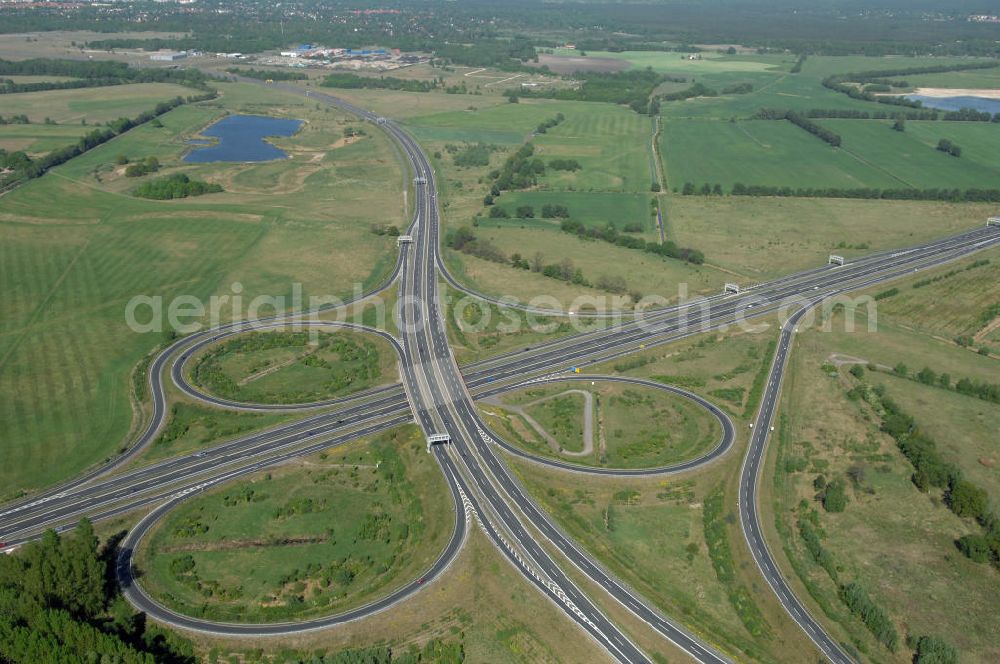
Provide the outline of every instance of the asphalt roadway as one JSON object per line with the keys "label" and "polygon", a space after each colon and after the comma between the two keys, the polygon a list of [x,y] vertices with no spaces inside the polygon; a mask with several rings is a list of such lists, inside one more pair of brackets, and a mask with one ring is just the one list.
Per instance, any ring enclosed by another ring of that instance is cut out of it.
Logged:
{"label": "asphalt roadway", "polygon": [[[126,539],[119,571],[129,599],[153,617],[181,627],[226,634],[277,634],[326,627],[386,609],[427,584],[413,581],[374,603],[335,617],[283,625],[204,625],[168,611],[144,594],[131,576],[130,552],[151,525],[178,503],[204,489],[277,463],[411,420],[404,410],[409,402],[413,416],[428,434],[447,430],[454,442],[433,449],[449,484],[456,509],[456,527],[446,550],[423,578],[429,583],[447,567],[465,539],[467,518],[475,518],[500,551],[534,584],[618,661],[649,661],[645,654],[571,582],[535,538],[546,538],[565,558],[641,619],[701,662],[726,661],[724,657],[659,614],[651,605],[611,576],[558,529],[523,490],[494,452],[497,445],[521,454],[487,430],[479,418],[471,398],[510,390],[531,377],[552,380],[595,380],[573,374],[554,376],[569,368],[623,356],[645,347],[776,312],[792,297],[800,298],[784,326],[741,472],[739,503],[741,523],[754,559],[786,610],[826,657],[835,662],[852,661],[797,600],[775,565],[759,528],[756,494],[769,431],[796,322],[816,303],[829,296],[866,287],[960,258],[997,243],[1000,229],[987,228],[894,252],[886,252],[836,267],[824,267],[770,282],[742,295],[711,298],[708,313],[699,305],[673,306],[635,320],[470,365],[462,376],[449,348],[437,302],[436,267],[451,281],[438,252],[439,232],[433,173],[424,153],[401,127],[327,95],[308,93],[310,97],[340,106],[382,126],[395,138],[416,172],[428,180],[417,188],[417,211],[410,232],[417,242],[402,253],[393,276],[399,276],[401,288],[421,302],[420,309],[404,313],[402,348],[404,385],[379,388],[341,400],[292,406],[300,410],[344,404],[342,409],[232,441],[195,454],[112,476],[108,475],[136,456],[157,435],[166,412],[162,379],[169,365],[174,381],[184,387],[184,362],[196,349],[226,336],[232,330],[222,329],[182,339],[155,358],[149,372],[154,414],[144,434],[124,454],[74,481],[6,508],[0,515],[0,532],[33,534],[48,525],[60,525],[83,514],[104,518],[143,506],[160,504]],[[686,466],[611,473],[640,474],[676,472],[709,463],[733,446],[725,437],[713,451]],[[555,463],[567,472],[589,472],[584,466]],[[287,317],[273,317],[268,326],[287,325]],[[217,406],[252,409],[256,406],[229,402]]]}

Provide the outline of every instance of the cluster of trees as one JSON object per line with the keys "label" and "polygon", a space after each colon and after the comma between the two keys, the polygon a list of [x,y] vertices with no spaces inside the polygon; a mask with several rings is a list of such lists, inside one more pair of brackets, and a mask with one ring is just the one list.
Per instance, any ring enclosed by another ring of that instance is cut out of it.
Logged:
{"label": "cluster of trees", "polygon": [[796,74],[800,73],[806,60],[808,56],[806,53],[801,53],[794,64],[790,69],[790,73]]}
{"label": "cluster of trees", "polygon": [[116,162],[120,165],[127,165],[124,173],[126,177],[140,177],[157,171],[161,168],[158,159],[154,156],[149,156],[142,160],[130,163],[128,157],[123,155],[119,155]]}
{"label": "cluster of trees", "polygon": [[753,92],[754,88],[753,84],[748,82],[733,84],[722,89],[720,94],[747,94]]}
{"label": "cluster of trees", "polygon": [[208,76],[196,69],[133,68],[122,62],[36,58],[22,61],[0,60],[0,75],[67,76],[73,79],[65,81],[42,81],[30,83],[17,83],[9,79],[4,80],[0,86],[0,94],[65,89],[100,87],[137,83],[163,82],[172,83],[207,91]]}
{"label": "cluster of trees", "polygon": [[578,88],[540,88],[506,91],[507,96],[541,97],[575,101],[589,101],[613,103],[628,106],[638,113],[652,114],[658,111],[658,104],[650,100],[654,89],[666,80],[664,76],[655,72],[650,68],[611,73],[607,72],[581,72],[574,76],[582,80]]}
{"label": "cluster of trees", "polygon": [[[935,487],[943,490],[946,504],[958,517],[974,519],[984,528],[981,534],[965,535],[956,541],[956,547],[971,559],[978,562],[991,562],[1000,569],[1000,516],[991,510],[988,494],[984,489],[964,477],[962,471],[955,465],[944,460],[934,441],[919,430],[914,419],[885,394],[884,388],[880,386],[872,388],[861,382],[847,394],[853,399],[864,398],[882,414],[881,430],[893,438],[902,453],[915,469],[911,479],[918,489],[925,492]],[[905,367],[896,368],[896,373],[906,375]],[[932,380],[928,373],[924,380]]]}
{"label": "cluster of trees", "polygon": [[582,166],[576,159],[566,158],[549,159],[548,166],[554,170],[569,171],[581,170]]}
{"label": "cluster of trees", "polygon": [[960,157],[962,153],[961,147],[949,140],[943,138],[939,140],[936,148],[937,150],[948,154],[955,157]]}
{"label": "cluster of trees", "polygon": [[30,124],[30,120],[26,114],[21,114],[17,115],[13,115],[6,118],[0,115],[0,125],[16,124],[25,125]]}
{"label": "cluster of trees", "polygon": [[559,112],[557,115],[539,124],[534,131],[535,134],[543,134],[547,133],[548,129],[553,128],[564,121],[565,117],[563,113]]}
{"label": "cluster of trees", "polygon": [[333,73],[326,76],[319,85],[326,87],[349,89],[381,89],[398,90],[408,92],[429,92],[439,87],[440,83],[438,79],[429,80],[402,79],[395,77],[370,77],[349,73]]}
{"label": "cluster of trees", "polygon": [[400,229],[395,225],[379,224],[373,224],[370,229],[372,233],[381,236],[399,237],[400,233]]}
{"label": "cluster of trees", "polygon": [[504,264],[508,264],[509,260],[505,253],[490,241],[484,238],[478,238],[472,229],[468,227],[461,227],[448,236],[447,243],[452,249],[493,262]]}
{"label": "cluster of trees", "polygon": [[[435,58],[454,64],[472,67],[488,67],[508,71],[516,71],[528,69],[525,64],[530,61],[537,62],[538,56],[533,41],[523,37],[515,37],[509,40],[490,40],[478,39],[474,45],[467,45],[461,41],[451,43],[441,40],[434,42],[433,46],[426,49],[434,51]],[[436,25],[434,31],[439,32]]]}
{"label": "cluster of trees", "polygon": [[6,662],[32,664],[95,661],[119,662],[123,664],[186,664],[195,662],[191,644],[173,634],[146,623],[143,616],[135,613],[120,594],[114,573],[115,547],[111,544],[101,547],[89,521],[82,520],[71,536],[62,537],[50,530],[38,541],[30,543],[14,554],[0,557],[0,659]]}
{"label": "cluster of trees", "polygon": [[836,513],[843,512],[846,508],[848,500],[846,489],[846,483],[843,478],[836,478],[828,483],[823,475],[819,475],[813,485],[818,490],[817,497],[827,512]]}
{"label": "cluster of trees", "polygon": [[545,163],[539,158],[533,158],[534,152],[534,146],[530,143],[526,143],[507,159],[500,169],[489,174],[493,182],[487,204],[492,204],[492,198],[499,196],[502,191],[507,191],[530,188],[537,184],[537,178],[545,173]]}
{"label": "cluster of trees", "polygon": [[19,160],[19,167],[0,177],[0,184],[8,188],[44,174],[49,169],[65,162],[135,127],[150,121],[180,105],[214,98],[217,94],[214,90],[205,94],[190,96],[186,98],[178,97],[166,102],[159,103],[152,110],[143,112],[134,119],[122,118],[109,123],[105,129],[96,129],[79,139],[77,143],[53,151],[38,159]]}
{"label": "cluster of trees", "polygon": [[480,167],[489,165],[491,154],[496,150],[496,146],[485,144],[487,143],[479,142],[475,144],[467,144],[461,148],[451,145],[446,146],[446,150],[452,153],[452,160],[455,165],[461,167]]}
{"label": "cluster of trees", "polygon": [[190,179],[186,174],[175,174],[156,179],[142,184],[132,193],[138,197],[159,200],[165,200],[197,196],[209,193],[215,193],[223,191],[222,185]]}
{"label": "cluster of trees", "polygon": [[665,94],[659,97],[664,101],[680,101],[697,97],[714,97],[718,96],[718,91],[708,87],[698,81],[691,86],[683,90],[671,93]]}
{"label": "cluster of trees", "polygon": [[878,199],[891,200],[930,200],[956,202],[1000,202],[1000,189],[917,189],[913,188],[899,189],[860,188],[854,189],[832,188],[794,188],[786,186],[750,185],[735,183],[730,193],[735,196],[754,196],[824,198]]}
{"label": "cluster of trees", "polygon": [[226,72],[232,74],[259,80],[289,81],[304,80],[308,80],[308,75],[300,71],[294,71],[289,69],[273,70],[260,70],[253,68],[243,69],[235,67],[226,68]]}
{"label": "cluster of trees", "polygon": [[668,241],[661,244],[657,242],[648,242],[640,238],[623,234],[619,232],[613,223],[608,223],[604,227],[590,226],[578,221],[570,219],[566,219],[561,222],[560,228],[564,232],[573,234],[579,237],[604,241],[620,247],[640,250],[663,257],[676,259],[699,265],[704,262],[704,255],[700,250],[677,246],[673,241]]}

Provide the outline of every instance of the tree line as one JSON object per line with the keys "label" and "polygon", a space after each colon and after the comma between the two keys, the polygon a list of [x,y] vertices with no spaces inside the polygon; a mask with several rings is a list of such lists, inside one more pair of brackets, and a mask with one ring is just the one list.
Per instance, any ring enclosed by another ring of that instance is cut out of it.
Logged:
{"label": "tree line", "polygon": [[821,198],[877,199],[888,200],[914,200],[960,202],[1000,202],[1000,189],[942,189],[938,188],[922,189],[911,188],[893,189],[865,188],[795,188],[787,186],[749,185],[735,182],[730,193],[734,196]]}
{"label": "tree line", "polygon": [[786,120],[819,138],[833,147],[841,147],[842,139],[840,135],[814,122],[810,118],[795,111],[789,110],[771,109],[761,108],[750,118],[765,120]]}
{"label": "tree line", "polygon": [[667,241],[662,244],[652,241],[646,241],[641,238],[620,233],[614,223],[609,223],[602,227],[594,226],[589,226],[579,221],[571,219],[564,219],[560,225],[560,229],[564,232],[583,238],[595,240],[601,240],[620,247],[639,250],[664,257],[671,258],[699,265],[704,264],[704,255],[700,250],[684,247],[680,247],[671,241]]}
{"label": "tree line", "polygon": [[126,63],[106,61],[79,61],[59,59],[37,58],[21,61],[0,60],[0,75],[67,76],[75,79],[67,81],[43,81],[31,83],[18,83],[6,78],[0,85],[0,94],[4,94],[50,90],[101,87],[140,83],[172,83],[205,91],[209,90],[208,76],[196,69],[131,68]]}

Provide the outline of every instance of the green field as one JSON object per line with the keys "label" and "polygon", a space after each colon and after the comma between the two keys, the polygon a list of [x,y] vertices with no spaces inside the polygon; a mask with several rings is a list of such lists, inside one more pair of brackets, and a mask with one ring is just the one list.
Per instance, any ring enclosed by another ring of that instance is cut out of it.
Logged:
{"label": "green field", "polygon": [[[545,265],[559,264],[568,259],[591,285],[577,285],[528,270],[520,269],[452,251],[447,252],[457,265],[456,273],[482,292],[500,296],[513,296],[524,302],[541,297],[552,303],[547,305],[539,299],[540,306],[561,306],[563,310],[574,311],[589,304],[607,311],[624,308],[633,293],[645,296],[655,295],[675,302],[683,292],[690,295],[715,293],[728,277],[714,268],[661,257],[640,250],[623,248],[602,241],[582,239],[557,229],[553,225],[529,221],[520,225],[508,224],[477,229],[477,236],[489,240],[508,255],[519,253],[530,261],[538,253]],[[617,293],[602,289],[600,284],[607,279],[624,281],[625,291]],[[615,297],[622,298],[617,307],[613,307]]]}
{"label": "green field", "polygon": [[995,206],[987,204],[953,204],[936,202],[833,199],[676,196],[667,199],[666,216],[667,235],[683,246],[695,246],[705,252],[706,262],[732,272],[741,283],[748,284],[823,265],[831,253],[854,257],[885,249],[901,248],[980,226],[995,212]]}
{"label": "green field", "polygon": [[[685,182],[721,184],[726,191],[735,183],[810,188],[992,188],[1000,175],[1000,168],[991,157],[1000,146],[1000,133],[990,123],[908,122],[906,132],[893,131],[890,121],[820,119],[817,123],[843,136],[843,147],[833,148],[787,121],[747,121],[727,122],[666,119],[660,148],[665,156],[669,187],[679,189]],[[962,158],[956,158],[935,149],[940,138],[947,138],[964,147]]]}
{"label": "green field", "polygon": [[226,341],[202,355],[191,372],[196,383],[212,394],[243,402],[292,404],[303,403],[347,395],[389,380],[397,359],[394,350],[381,338],[352,332],[320,333],[312,343],[309,332],[276,331],[254,333]]}
{"label": "green field", "polygon": [[[610,192],[550,191],[518,191],[503,194],[495,204],[509,213],[510,218],[501,220],[486,218],[479,221],[482,227],[498,226],[557,227],[560,220],[542,220],[542,208],[547,204],[564,206],[569,210],[570,218],[590,226],[603,227],[610,223],[621,229],[630,224],[639,224],[646,232],[652,232],[655,226],[650,203],[652,197],[648,194],[635,194]],[[535,219],[516,219],[518,208],[525,205],[533,207]]]}
{"label": "green field", "polygon": [[[698,405],[676,396],[648,388],[610,383],[593,386],[583,383],[562,383],[520,390],[483,406],[506,440],[535,454],[587,465],[623,468],[657,467],[683,461],[708,451],[718,440],[721,431],[713,417]],[[581,391],[590,393],[592,401],[592,441],[588,450],[584,442],[584,396]],[[531,424],[532,419],[559,446],[557,447]]]}
{"label": "green field", "polygon": [[[844,149],[833,148],[787,121],[742,121],[732,122],[665,119],[660,148],[664,156],[668,187],[679,191],[686,181],[700,187],[704,183],[721,184],[726,192],[735,184],[804,187],[829,187],[850,188],[903,186],[889,175],[855,158]],[[852,144],[845,138],[845,147]]]}
{"label": "green field", "polygon": [[[162,117],[162,128],[144,124],[4,196],[0,211],[0,289],[8,306],[0,322],[0,438],[8,461],[0,472],[4,495],[37,488],[74,474],[118,450],[133,423],[127,376],[137,361],[166,338],[162,333],[135,334],[125,323],[125,304],[135,295],[162,296],[165,308],[175,295],[191,295],[208,304],[211,294],[232,295],[234,282],[242,285],[242,313],[223,307],[222,319],[245,315],[257,295],[292,296],[292,283],[301,282],[306,305],[310,295],[349,296],[356,285],[371,286],[385,275],[395,257],[395,241],[369,232],[373,220],[403,224],[402,190],[405,182],[394,150],[379,133],[343,144],[343,127],[360,123],[293,97],[259,87],[226,84],[220,101],[181,107]],[[302,132],[281,145],[296,149],[280,165],[186,165],[179,161],[191,137],[226,111],[264,112],[309,120]],[[114,161],[119,154],[135,159],[156,155],[163,165],[159,174],[179,172],[224,185],[226,192],[192,199],[159,202],[133,198],[128,192],[144,178],[125,178]]]}
{"label": "green field", "polygon": [[182,505],[158,526],[138,556],[144,587],[169,606],[184,613],[228,621],[249,622],[272,621],[335,613],[372,599],[415,578],[436,560],[452,531],[454,515],[437,464],[425,453],[418,429],[409,427],[379,436],[370,443],[361,442],[214,490]]}
{"label": "green field", "polygon": [[648,192],[653,178],[650,168],[650,156],[651,120],[624,107],[605,104],[577,103],[564,109],[565,121],[532,139],[536,147],[536,155],[547,162],[554,158],[577,160],[582,167],[580,171],[571,172],[548,169],[538,186],[545,188],[578,191],[603,191]]}
{"label": "green field", "polygon": [[3,95],[3,115],[27,114],[32,123],[42,123],[46,117],[60,124],[101,123],[123,117],[133,117],[163,101],[179,96],[186,97],[192,94],[192,89],[177,85],[161,83],[140,83],[127,85],[9,94]]}

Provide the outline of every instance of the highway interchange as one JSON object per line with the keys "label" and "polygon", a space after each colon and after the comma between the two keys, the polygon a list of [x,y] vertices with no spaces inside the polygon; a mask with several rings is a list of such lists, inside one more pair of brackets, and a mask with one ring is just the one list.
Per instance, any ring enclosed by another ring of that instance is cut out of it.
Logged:
{"label": "highway interchange", "polygon": [[[651,659],[567,574],[551,549],[618,603],[697,662],[727,662],[730,658],[689,632],[611,574],[559,528],[525,491],[496,451],[531,456],[501,440],[480,418],[474,399],[503,393],[535,380],[637,380],[575,374],[569,368],[595,364],[709,330],[723,329],[746,320],[786,314],[741,471],[738,502],[740,522],[754,561],[781,604],[828,661],[853,662],[791,591],[770,553],[760,527],[757,494],[766,447],[796,326],[819,304],[829,298],[952,261],[1000,242],[1000,229],[988,227],[906,249],[879,254],[778,279],[743,293],[674,306],[459,368],[447,340],[438,275],[456,289],[470,291],[448,274],[440,255],[440,230],[434,173],[425,153],[399,125],[331,96],[282,85],[287,90],[350,111],[384,129],[405,155],[417,184],[411,244],[403,244],[392,278],[364,298],[395,285],[405,305],[399,312],[400,339],[379,331],[399,355],[402,384],[373,389],[350,397],[312,404],[274,405],[233,403],[205,394],[187,382],[185,365],[199,350],[233,334],[298,325],[335,329],[351,325],[284,316],[221,327],[177,340],[156,356],[148,369],[153,410],[145,430],[122,455],[68,483],[0,509],[0,540],[16,545],[51,527],[64,529],[82,516],[102,520],[143,508],[154,508],[123,540],[117,572],[128,600],[155,619],[182,628],[227,635],[269,635],[314,630],[366,617],[404,600],[438,578],[455,558],[475,521],[509,562],[616,661],[647,662]],[[447,434],[452,442],[430,448],[448,484],[455,508],[455,527],[445,550],[420,579],[403,584],[373,603],[333,616],[291,624],[221,624],[177,614],[148,596],[133,576],[132,554],[150,528],[175,506],[209,488],[291,459],[413,421],[427,434]],[[168,378],[189,396],[222,408],[316,412],[302,419],[177,458],[143,466],[132,463],[158,435],[168,414],[165,384]],[[719,443],[703,456],[677,466],[625,471],[586,467],[554,459],[530,458],[561,470],[626,476],[678,473],[711,463],[732,449],[737,434],[725,413],[700,397],[669,386],[649,384],[694,400],[719,420],[722,432]]]}

